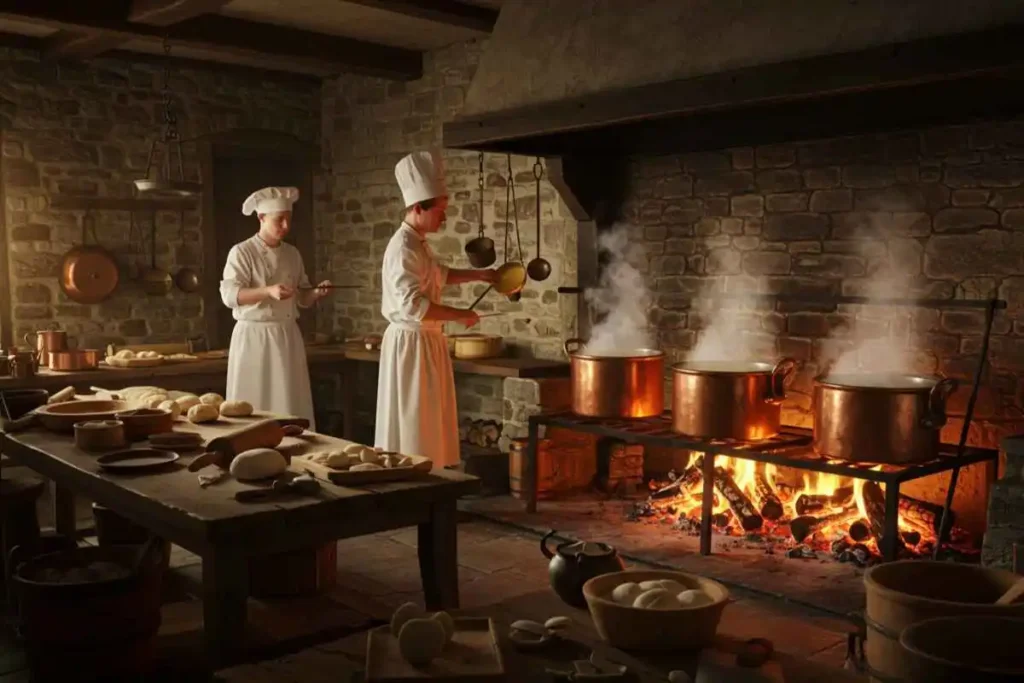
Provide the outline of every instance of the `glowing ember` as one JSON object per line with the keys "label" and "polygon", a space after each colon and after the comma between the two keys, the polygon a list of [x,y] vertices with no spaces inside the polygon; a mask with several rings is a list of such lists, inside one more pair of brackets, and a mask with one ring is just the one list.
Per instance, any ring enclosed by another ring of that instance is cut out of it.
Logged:
{"label": "glowing ember", "polygon": [[[837,559],[862,565],[869,564],[880,555],[879,542],[884,527],[885,509],[884,485],[830,474],[808,472],[718,455],[715,470],[712,527],[719,534],[749,538],[753,536],[787,547],[790,557],[817,557],[820,552],[828,553]],[[636,505],[635,516],[673,524],[676,528],[694,534],[699,533],[703,493],[703,454],[696,453],[681,474],[669,473],[669,481],[651,482],[649,499]],[[923,555],[931,552],[937,539],[942,510],[941,506],[900,495],[898,524],[904,555]],[[951,536],[954,543],[964,539],[964,531],[953,528]]]}

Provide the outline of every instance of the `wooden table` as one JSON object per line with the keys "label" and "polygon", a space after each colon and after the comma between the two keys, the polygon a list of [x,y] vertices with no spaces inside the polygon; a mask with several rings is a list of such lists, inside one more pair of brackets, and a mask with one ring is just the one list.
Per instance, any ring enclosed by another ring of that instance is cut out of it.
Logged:
{"label": "wooden table", "polygon": [[[119,475],[105,473],[95,463],[96,456],[77,449],[69,436],[36,430],[0,436],[3,453],[56,482],[62,495],[81,494],[202,557],[204,636],[211,664],[228,662],[244,642],[249,558],[306,548],[334,540],[418,525],[418,555],[426,603],[436,609],[458,608],[458,572],[456,552],[456,499],[479,490],[479,479],[451,470],[439,470],[418,480],[352,488],[325,483],[317,496],[242,504],[233,499],[234,492],[252,487],[229,478],[206,488],[200,488],[197,475],[183,465],[159,472]],[[349,442],[309,432],[301,437],[287,438],[278,449],[290,456],[343,446]],[[218,424],[201,426],[179,421],[175,431],[198,431],[208,440],[263,416],[222,419]],[[74,534],[72,516],[70,531],[64,520],[57,531]],[[183,455],[181,464],[191,459]]]}

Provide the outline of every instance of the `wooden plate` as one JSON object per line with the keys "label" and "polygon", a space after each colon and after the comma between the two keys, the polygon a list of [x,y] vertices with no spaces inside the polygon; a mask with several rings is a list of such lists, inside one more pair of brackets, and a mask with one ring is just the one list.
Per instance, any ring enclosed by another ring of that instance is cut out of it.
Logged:
{"label": "wooden plate", "polygon": [[143,448],[133,448],[103,455],[97,458],[97,463],[104,469],[108,471],[127,473],[162,468],[178,460],[180,456],[175,452],[161,449]]}
{"label": "wooden plate", "polygon": [[506,673],[493,621],[488,618],[461,618],[454,618],[455,630],[452,640],[438,657],[425,667],[416,668],[407,663],[400,654],[397,638],[391,634],[389,626],[383,626],[371,631],[368,638],[365,672],[365,683],[400,683],[413,680],[445,681],[463,683],[473,682],[506,681]]}

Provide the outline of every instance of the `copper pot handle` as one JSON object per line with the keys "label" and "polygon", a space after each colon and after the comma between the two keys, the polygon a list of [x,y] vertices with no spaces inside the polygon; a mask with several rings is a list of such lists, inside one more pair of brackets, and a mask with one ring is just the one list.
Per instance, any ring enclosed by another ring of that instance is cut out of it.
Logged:
{"label": "copper pot handle", "polygon": [[[584,345],[584,341],[579,338],[570,338],[564,342],[563,346],[564,350],[567,355],[571,355],[580,349]],[[575,348],[570,348],[571,345]]]}
{"label": "copper pot handle", "polygon": [[23,337],[24,341],[28,346],[32,348],[36,347],[36,340],[38,337],[38,331],[31,331],[25,333]]}
{"label": "copper pot handle", "polygon": [[786,389],[792,379],[793,373],[797,365],[797,360],[788,357],[779,360],[773,369],[771,375],[770,388],[769,386],[770,396],[766,399],[770,402],[780,403],[785,399]]}
{"label": "copper pot handle", "polygon": [[957,388],[959,384],[956,379],[946,378],[935,384],[929,392],[927,414],[921,419],[921,426],[930,429],[939,429],[947,423],[946,406],[947,399]]}

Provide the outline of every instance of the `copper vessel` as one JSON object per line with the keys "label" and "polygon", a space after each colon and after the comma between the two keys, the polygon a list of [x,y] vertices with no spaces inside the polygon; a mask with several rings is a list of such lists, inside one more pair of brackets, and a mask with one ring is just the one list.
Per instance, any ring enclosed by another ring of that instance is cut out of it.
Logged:
{"label": "copper vessel", "polygon": [[785,396],[785,389],[797,364],[792,358],[784,358],[776,363],[748,361],[716,361],[683,363],[673,366],[672,419],[674,431],[693,437],[753,441],[770,438],[778,434],[781,417],[781,406]]}
{"label": "copper vessel", "polygon": [[584,343],[581,339],[569,339],[563,345],[570,360],[570,366],[573,412],[581,416],[608,418],[644,418],[660,415],[664,408],[664,354],[661,350],[642,348],[626,351],[619,355],[593,355],[577,353]]}
{"label": "copper vessel", "polygon": [[72,350],[50,351],[49,356],[49,369],[56,371],[76,371],[97,369],[103,352],[96,349],[70,349]]}
{"label": "copper vessel", "polygon": [[38,364],[46,367],[49,363],[49,352],[54,351],[60,351],[69,348],[68,343],[68,337],[66,331],[58,329],[55,325],[49,329],[40,330],[33,332],[29,332],[24,335],[25,343],[36,349]]}
{"label": "copper vessel", "polygon": [[819,455],[842,460],[890,464],[904,464],[931,460],[938,455],[940,430],[946,423],[946,403],[949,396],[958,386],[956,380],[925,376],[880,373],[818,376],[815,380],[812,404],[813,418],[813,448]]}

